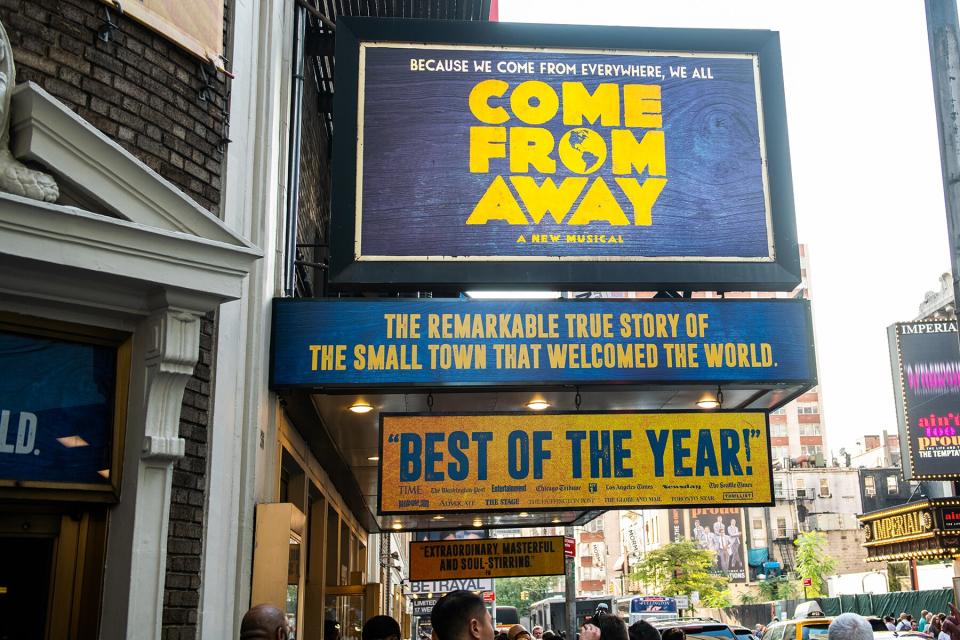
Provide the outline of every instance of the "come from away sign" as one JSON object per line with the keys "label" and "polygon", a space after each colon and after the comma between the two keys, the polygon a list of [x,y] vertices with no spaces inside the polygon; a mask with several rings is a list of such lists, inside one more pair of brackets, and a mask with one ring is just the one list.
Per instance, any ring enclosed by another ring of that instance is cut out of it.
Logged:
{"label": "come from away sign", "polygon": [[[760,74],[761,68],[778,75],[771,64],[761,65],[759,52],[685,50],[675,43],[668,51],[635,47],[650,38],[636,37],[630,50],[578,43],[564,47],[458,42],[445,31],[443,45],[409,32],[410,41],[363,39],[356,46],[357,92],[346,91],[355,106],[357,134],[335,150],[355,161],[355,189],[335,199],[334,215],[355,220],[350,257],[359,262],[424,262],[455,263],[500,261],[647,262],[776,263],[777,254]],[[500,25],[465,27],[476,38],[502,35]],[[570,35],[599,34],[598,28],[568,28]],[[362,38],[368,21],[351,22]],[[790,206],[781,206],[777,213],[793,220]]]}
{"label": "come from away sign", "polygon": [[274,303],[271,381],[273,388],[297,386],[321,388],[343,385],[404,386],[456,384],[461,385],[629,383],[653,382],[670,383],[769,383],[808,382],[816,379],[809,303],[802,300],[643,300],[532,301],[375,299],[371,300],[275,299]]}
{"label": "come from away sign", "polygon": [[449,414],[381,414],[379,507],[382,514],[552,510],[648,508],[772,504],[767,421],[764,412],[693,412],[649,412]]}

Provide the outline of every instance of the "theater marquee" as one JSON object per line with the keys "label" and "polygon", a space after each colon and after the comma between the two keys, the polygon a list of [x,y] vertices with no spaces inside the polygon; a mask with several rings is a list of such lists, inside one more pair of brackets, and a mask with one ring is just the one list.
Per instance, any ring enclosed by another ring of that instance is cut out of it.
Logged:
{"label": "theater marquee", "polygon": [[860,521],[869,560],[876,561],[915,559],[948,559],[960,555],[960,500],[953,498],[933,498],[857,516]]}
{"label": "theater marquee", "polygon": [[[775,33],[495,24],[451,24],[347,18],[338,22],[336,120],[343,133],[334,142],[332,282],[353,284],[474,283],[576,284],[584,288],[607,289],[616,281],[633,286],[694,283],[708,289],[791,288],[799,282],[778,41]],[[503,262],[519,263],[517,269],[504,268]]]}

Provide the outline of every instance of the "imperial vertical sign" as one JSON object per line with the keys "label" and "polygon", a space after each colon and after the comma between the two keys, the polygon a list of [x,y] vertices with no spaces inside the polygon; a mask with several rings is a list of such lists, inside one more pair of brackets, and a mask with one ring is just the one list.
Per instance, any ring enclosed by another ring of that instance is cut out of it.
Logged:
{"label": "imperial vertical sign", "polygon": [[[776,82],[762,86],[761,69],[779,79],[777,40],[770,32],[737,32],[764,45],[738,52],[721,34],[710,33],[713,50],[697,48],[697,32],[493,25],[432,26],[418,22],[347,21],[357,38],[338,38],[338,84],[350,72],[345,98],[351,108],[336,112],[356,122],[356,134],[336,139],[335,167],[351,166],[353,188],[334,193],[335,281],[356,280],[346,267],[352,261],[371,274],[384,264],[522,262],[530,280],[538,279],[536,262],[549,262],[555,283],[564,277],[557,264],[577,263],[596,274],[639,262],[669,264],[714,263],[717,268],[699,275],[713,279],[736,264],[752,265],[754,275],[792,268],[792,206],[785,194],[773,193],[770,171],[778,174],[777,188],[788,189],[780,115],[774,112],[767,131],[766,116],[781,97]],[[438,264],[420,276],[436,281],[456,272],[458,282],[487,277],[474,270],[449,270]],[[418,281],[417,269],[406,268],[402,281]],[[617,40],[633,43],[630,49],[611,48]],[[548,45],[562,34],[565,47]],[[777,232],[789,241],[778,248]],[[501,283],[510,271],[499,269]],[[664,269],[648,271],[659,279]]]}
{"label": "imperial vertical sign", "polygon": [[907,479],[960,479],[960,344],[955,321],[896,323],[888,329],[900,432],[904,474]]}

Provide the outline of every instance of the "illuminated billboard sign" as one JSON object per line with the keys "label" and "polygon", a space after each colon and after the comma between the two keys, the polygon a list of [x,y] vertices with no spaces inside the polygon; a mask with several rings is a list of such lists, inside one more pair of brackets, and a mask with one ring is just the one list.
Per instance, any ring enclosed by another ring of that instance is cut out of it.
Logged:
{"label": "illuminated billboard sign", "polygon": [[960,345],[955,321],[898,323],[888,328],[892,369],[894,378],[904,476],[908,479],[960,479]]}
{"label": "illuminated billboard sign", "polygon": [[[347,130],[335,139],[333,215],[332,282],[349,284],[396,283],[575,284],[601,290],[628,283],[633,287],[697,282],[709,289],[791,289],[799,280],[778,44],[775,33],[484,24],[432,25],[424,22],[344,19],[345,38],[337,37],[337,124]],[[521,263],[518,269],[503,268],[505,262]]]}
{"label": "illuminated billboard sign", "polygon": [[381,414],[379,506],[380,514],[647,508],[677,506],[772,505],[768,428],[764,412],[682,412],[660,413],[628,412],[569,413],[429,414]]}
{"label": "illuminated billboard sign", "polygon": [[492,578],[560,575],[565,573],[564,541],[562,536],[529,537],[489,539],[466,541],[410,542],[409,570],[410,580],[440,580],[460,578]]}
{"label": "illuminated billboard sign", "polygon": [[271,387],[332,387],[354,384],[371,386],[466,385],[630,383],[814,383],[815,371],[809,302],[801,300],[639,300],[532,301],[372,299],[368,300],[278,299],[274,301]]}

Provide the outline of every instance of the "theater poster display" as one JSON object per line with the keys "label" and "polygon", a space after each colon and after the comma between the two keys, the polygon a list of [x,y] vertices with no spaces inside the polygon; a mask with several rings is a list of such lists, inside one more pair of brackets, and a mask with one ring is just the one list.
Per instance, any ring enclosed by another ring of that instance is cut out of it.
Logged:
{"label": "theater poster display", "polygon": [[[397,283],[500,283],[609,285],[618,281],[634,285],[697,282],[715,289],[752,287],[789,289],[799,281],[777,34],[773,33],[488,24],[437,24],[347,18],[337,33],[336,122],[344,131],[334,142],[334,165],[332,282],[370,285],[379,278]],[[517,270],[504,267],[504,262],[521,263]]]}
{"label": "theater poster display", "polygon": [[714,552],[714,560],[713,573],[728,577],[731,582],[747,582],[747,544],[744,509],[736,507],[709,507],[680,510],[670,509],[671,541],[687,540],[693,541],[701,548]]}
{"label": "theater poster display", "polygon": [[381,414],[378,513],[382,514],[576,510],[772,504],[768,427],[765,412],[647,412],[612,411],[567,413]]}
{"label": "theater poster display", "polygon": [[960,479],[960,347],[956,321],[898,323],[888,328],[892,366],[898,415],[904,474],[908,479]]}

